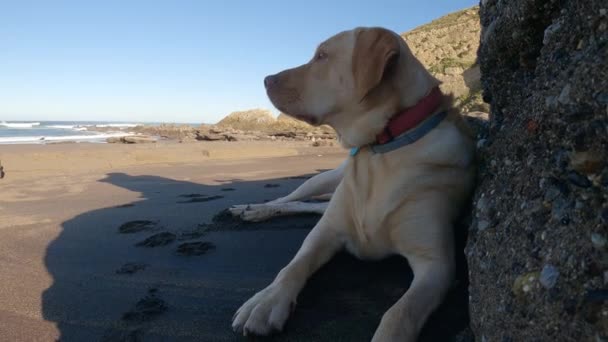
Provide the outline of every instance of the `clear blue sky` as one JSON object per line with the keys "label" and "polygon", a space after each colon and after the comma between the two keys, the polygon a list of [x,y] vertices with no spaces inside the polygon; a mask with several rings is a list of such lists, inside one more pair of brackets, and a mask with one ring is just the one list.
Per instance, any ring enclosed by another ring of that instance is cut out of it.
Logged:
{"label": "clear blue sky", "polygon": [[479,2],[472,0],[429,1],[409,0],[291,1],[287,0],[249,1],[176,0],[172,1],[101,0],[57,1],[0,0],[0,120],[85,120],[169,122],[214,122],[232,111],[253,108],[273,108],[266,97],[262,82],[264,76],[307,62],[319,42],[340,31],[358,26],[383,26],[398,32],[403,32],[453,11],[475,5]]}

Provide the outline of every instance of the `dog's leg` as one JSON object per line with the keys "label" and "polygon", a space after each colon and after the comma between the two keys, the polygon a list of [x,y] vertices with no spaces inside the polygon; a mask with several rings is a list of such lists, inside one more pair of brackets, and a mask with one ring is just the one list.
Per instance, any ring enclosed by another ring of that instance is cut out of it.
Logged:
{"label": "dog's leg", "polygon": [[333,191],[332,193],[328,193],[321,195],[315,196],[311,196],[311,199],[315,200],[324,201],[329,201],[331,198],[333,194]]}
{"label": "dog's leg", "polygon": [[430,314],[439,306],[451,284],[453,276],[453,266],[449,260],[417,260],[413,261],[408,259],[414,270],[415,275],[411,285],[403,297],[398,300],[383,316],[380,324],[373,337],[372,342],[415,342],[419,333]]}
{"label": "dog's leg", "polygon": [[[429,315],[440,305],[453,282],[455,267],[453,251],[453,242],[450,237],[438,244],[434,243],[425,245],[418,244],[419,249],[413,251],[411,247],[400,251],[407,258],[414,274],[414,278],[409,288],[403,296],[384,314],[372,340],[374,342],[391,342],[395,341],[406,342],[413,342],[417,340],[419,334]],[[448,226],[439,230],[445,232],[452,232]],[[412,235],[409,239],[418,239],[418,236]]]}
{"label": "dog's leg", "polygon": [[254,335],[267,335],[276,330],[281,331],[289,315],[294,308],[298,294],[304,286],[308,278],[324,264],[343,246],[344,238],[334,225],[337,220],[329,219],[324,215],[319,222],[311,231],[304,241],[300,249],[288,265],[281,270],[273,282],[267,287],[255,295],[240,307],[233,318],[232,326],[235,331]]}
{"label": "dog's leg", "polygon": [[240,216],[243,221],[257,222],[269,219],[273,217],[284,216],[298,214],[317,214],[322,215],[328,207],[328,202],[315,202],[311,203],[303,202],[289,202],[287,203],[270,204],[260,205],[251,205],[242,212]]}
{"label": "dog's leg", "polygon": [[261,204],[253,204],[235,205],[228,209],[233,216],[240,216],[247,210],[257,210],[266,206],[269,205],[285,203],[302,200],[314,196],[325,195],[334,191],[343,178],[343,174],[346,161],[345,161],[335,169],[318,174],[307,180],[292,192],[286,196]]}
{"label": "dog's leg", "polygon": [[301,185],[287,196],[286,196],[267,203],[284,203],[293,201],[297,201],[315,196],[322,195],[333,192],[342,180],[344,171],[347,161],[344,161],[335,169],[323,172],[314,176],[307,180]]}

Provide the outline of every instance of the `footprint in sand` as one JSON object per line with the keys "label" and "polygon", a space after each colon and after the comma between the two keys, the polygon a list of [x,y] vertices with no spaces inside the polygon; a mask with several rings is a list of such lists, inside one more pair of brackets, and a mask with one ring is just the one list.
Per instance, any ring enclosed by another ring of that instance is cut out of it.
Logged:
{"label": "footprint in sand", "polygon": [[134,207],[135,205],[136,204],[129,203],[128,204],[124,204],[115,206],[114,208],[125,208]]}
{"label": "footprint in sand", "polygon": [[299,179],[306,179],[304,180],[312,178],[312,176],[292,176],[284,178],[290,180]]}
{"label": "footprint in sand", "polygon": [[264,187],[265,188],[275,188],[280,187],[280,185],[278,184],[267,183],[269,184],[265,184]]}
{"label": "footprint in sand", "polygon": [[193,193],[195,194],[185,194],[178,196],[183,198],[187,198],[187,200],[179,201],[177,202],[180,203],[195,203],[206,202],[223,198],[223,196],[217,195],[212,196],[208,196],[203,194],[197,194]]}
{"label": "footprint in sand", "polygon": [[193,193],[189,194],[183,194],[178,196],[178,197],[189,198],[194,198],[203,197],[207,196],[207,195],[196,193]]}
{"label": "footprint in sand", "polygon": [[210,242],[204,242],[201,241],[197,242],[193,242],[183,243],[179,245],[176,252],[181,255],[186,256],[197,256],[205,254],[210,250],[215,249],[215,245]]}
{"label": "footprint in sand", "polygon": [[184,231],[181,232],[178,237],[178,240],[191,240],[198,239],[205,235],[207,231],[207,225],[205,224],[199,224],[195,229]]}
{"label": "footprint in sand", "polygon": [[134,221],[130,221],[122,224],[118,229],[119,233],[126,234],[135,233],[143,231],[148,231],[153,229],[157,227],[159,221],[141,220],[136,220]]}
{"label": "footprint in sand", "polygon": [[148,295],[141,299],[136,303],[135,308],[123,314],[122,320],[131,323],[141,323],[152,319],[166,311],[167,311],[168,307],[165,301],[157,296],[157,289],[148,289]]}
{"label": "footprint in sand", "polygon": [[176,240],[176,235],[172,233],[168,232],[162,232],[153,235],[149,237],[142,241],[138,242],[135,246],[142,247],[156,247],[163,246],[167,245],[171,243]]}
{"label": "footprint in sand", "polygon": [[148,294],[137,302],[134,308],[123,314],[121,318],[121,329],[111,329],[107,330],[101,340],[103,342],[125,342],[142,341],[142,335],[143,333],[142,324],[150,321],[168,310],[168,306],[166,302],[157,296],[158,290],[154,288],[148,290]]}
{"label": "footprint in sand", "polygon": [[118,269],[116,271],[117,274],[133,274],[139,271],[141,271],[145,269],[148,265],[147,264],[139,263],[127,263],[123,265]]}
{"label": "footprint in sand", "polygon": [[128,330],[112,330],[108,333],[107,333],[102,337],[101,342],[133,342],[142,341],[142,337],[143,331],[140,329],[130,329]]}

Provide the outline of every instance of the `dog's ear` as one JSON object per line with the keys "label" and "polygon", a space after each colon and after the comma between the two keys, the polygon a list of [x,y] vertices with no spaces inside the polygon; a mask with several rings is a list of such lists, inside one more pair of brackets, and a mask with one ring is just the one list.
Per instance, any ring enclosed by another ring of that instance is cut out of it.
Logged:
{"label": "dog's ear", "polygon": [[356,33],[356,40],[353,55],[352,65],[356,91],[362,100],[368,93],[379,85],[383,78],[385,71],[390,64],[398,58],[400,51],[400,44],[396,35],[386,29],[380,28],[361,28]]}

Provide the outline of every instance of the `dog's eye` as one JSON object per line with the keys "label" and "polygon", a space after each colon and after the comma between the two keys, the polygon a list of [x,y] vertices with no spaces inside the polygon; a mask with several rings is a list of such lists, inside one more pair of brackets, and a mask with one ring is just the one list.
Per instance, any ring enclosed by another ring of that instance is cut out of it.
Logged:
{"label": "dog's eye", "polygon": [[317,54],[315,56],[315,60],[319,61],[322,60],[326,59],[327,58],[327,54],[325,52],[319,51],[321,52],[317,52]]}

